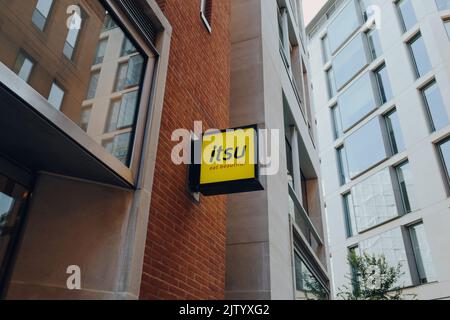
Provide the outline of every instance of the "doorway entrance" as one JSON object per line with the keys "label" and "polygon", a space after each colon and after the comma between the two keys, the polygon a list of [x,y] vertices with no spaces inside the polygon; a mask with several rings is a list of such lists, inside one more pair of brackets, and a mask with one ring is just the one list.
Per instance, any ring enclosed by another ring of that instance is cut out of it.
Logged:
{"label": "doorway entrance", "polygon": [[5,159],[0,157],[0,298],[4,298],[5,293],[9,279],[12,266],[19,238],[23,224],[27,202],[30,196],[31,184],[30,176],[24,171],[13,165]]}

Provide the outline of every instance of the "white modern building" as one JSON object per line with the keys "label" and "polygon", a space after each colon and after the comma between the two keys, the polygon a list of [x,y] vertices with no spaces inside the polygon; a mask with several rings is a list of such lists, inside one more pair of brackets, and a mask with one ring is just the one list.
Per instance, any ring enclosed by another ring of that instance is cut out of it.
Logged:
{"label": "white modern building", "polygon": [[349,283],[350,269],[346,260],[349,250],[355,250],[359,253],[384,254],[391,265],[401,263],[404,274],[399,285],[406,287],[405,294],[416,294],[418,299],[450,299],[450,174],[450,0],[329,0],[307,28],[314,99],[329,239],[332,292],[335,298],[339,288]]}
{"label": "white modern building", "polygon": [[230,121],[232,127],[256,124],[262,128],[278,130],[278,150],[271,150],[272,159],[279,164],[279,169],[264,178],[264,191],[229,196],[227,224],[227,244],[226,297],[230,299],[305,299],[313,284],[321,292],[314,297],[310,294],[308,298],[328,298],[329,294],[328,285],[326,242],[323,223],[323,202],[321,198],[320,169],[314,121],[310,100],[309,64],[306,49],[305,33],[300,0],[232,0],[231,102]]}

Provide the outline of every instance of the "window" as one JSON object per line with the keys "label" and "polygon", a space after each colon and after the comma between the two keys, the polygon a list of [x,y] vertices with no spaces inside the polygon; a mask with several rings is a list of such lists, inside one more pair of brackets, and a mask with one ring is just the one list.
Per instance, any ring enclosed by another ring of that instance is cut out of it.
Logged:
{"label": "window", "polygon": [[290,141],[287,137],[285,138],[286,148],[287,170],[288,179],[288,183],[294,190],[295,186],[295,183],[293,165],[292,152],[292,148],[290,142]]}
{"label": "window", "polygon": [[335,53],[340,46],[356,31],[361,24],[359,17],[359,12],[356,6],[355,1],[350,1],[340,13],[336,17],[329,25],[327,33],[329,40],[330,48],[332,53]]}
{"label": "window", "polygon": [[338,98],[338,104],[340,107],[343,131],[345,132],[348,130],[378,107],[376,98],[372,83],[372,76],[368,71],[367,73],[350,85]]}
{"label": "window", "polygon": [[434,80],[422,90],[422,95],[424,99],[425,105],[427,108],[427,112],[429,116],[431,127],[433,131],[441,129],[447,125],[449,121],[445,106],[442,97],[441,93],[436,81]]}
{"label": "window", "polygon": [[362,34],[360,34],[356,37],[345,47],[337,54],[333,61],[333,66],[335,77],[336,82],[336,86],[338,90],[340,89],[360,71],[369,63],[364,44],[364,39]]}
{"label": "window", "polygon": [[[328,292],[318,279],[317,276],[316,278],[303,261],[299,253],[295,249],[294,252],[295,276],[295,284],[296,290],[301,292],[308,293],[310,297],[316,300],[323,300],[328,298]],[[315,290],[312,292],[313,288]]]}
{"label": "window", "polygon": [[107,14],[105,18],[104,23],[103,30],[101,31],[105,32],[112,29],[117,28],[118,26],[114,20],[111,16],[112,15]]}
{"label": "window", "polygon": [[408,46],[413,60],[416,74],[417,78],[421,77],[427,73],[431,70],[431,65],[426,49],[425,44],[422,37],[419,32],[412,40],[408,42]]}
{"label": "window", "polygon": [[354,208],[350,211],[353,215],[352,217],[355,221],[356,228],[358,232],[362,232],[368,229],[390,220],[398,216],[396,201],[389,168],[387,168],[375,174],[354,186],[351,190],[352,197]]}
{"label": "window", "polygon": [[118,100],[114,100],[111,104],[109,112],[108,120],[106,125],[105,132],[111,132],[119,130],[130,127],[133,125],[137,107],[137,102],[138,94],[137,90],[129,93],[124,94],[122,98]]}
{"label": "window", "polygon": [[103,142],[103,146],[107,151],[113,155],[123,163],[127,164],[129,156],[130,155],[129,150],[131,142],[131,133],[127,132],[129,133],[125,133],[117,135],[112,139],[107,140]]}
{"label": "window", "polygon": [[358,0],[359,4],[364,20],[364,21],[368,21],[369,17],[369,15],[370,11],[368,10],[371,4],[371,0]]}
{"label": "window", "polygon": [[121,56],[125,56],[130,55],[136,52],[136,48],[135,47],[131,41],[130,39],[126,38],[125,37],[122,46],[121,52]]}
{"label": "window", "polygon": [[436,4],[438,8],[439,11],[446,10],[450,10],[450,0],[436,0]]}
{"label": "window", "polygon": [[79,28],[75,28],[69,29],[67,35],[65,43],[63,50],[64,55],[70,60],[73,60],[73,57],[78,40],[80,33],[82,25],[83,18],[82,18],[84,15],[82,11],[80,17],[76,12],[72,17],[72,19],[79,19],[79,24],[80,22]]}
{"label": "window", "polygon": [[394,108],[394,110],[385,115],[386,127],[388,132],[392,155],[396,154],[405,150],[405,146],[398,116],[397,112]]}
{"label": "window", "polygon": [[42,31],[44,30],[53,2],[53,0],[38,0],[37,4],[32,16],[32,21],[34,25]]}
{"label": "window", "polygon": [[388,157],[384,142],[381,124],[378,118],[375,118],[347,138],[345,142],[350,177],[353,178],[357,176],[386,159]]}
{"label": "window", "polygon": [[104,57],[105,55],[108,42],[108,38],[107,38],[100,40],[98,44],[96,54],[94,60],[94,65],[98,64],[103,63]]}
{"label": "window", "polygon": [[62,109],[61,108],[65,93],[65,91],[59,86],[54,82],[53,82],[48,99],[48,101],[52,106],[58,110]]}
{"label": "window", "polygon": [[448,20],[444,20],[444,24],[447,34],[450,40],[450,19],[446,19]]}
{"label": "window", "polygon": [[413,225],[408,228],[409,230],[411,241],[415,262],[417,269],[420,283],[423,284],[431,282],[436,281],[436,275],[433,262],[430,248],[427,239],[425,230],[423,222],[418,224]]}
{"label": "window", "polygon": [[322,46],[324,61],[326,63],[330,60],[332,56],[330,47],[329,40],[327,35],[325,35],[322,39]]}
{"label": "window", "polygon": [[328,95],[329,99],[332,99],[337,93],[334,75],[333,69],[331,68],[326,71],[327,83]]}
{"label": "window", "polygon": [[89,84],[86,100],[87,99],[89,100],[94,98],[95,97],[98,84],[100,75],[100,71],[99,71],[92,73],[91,78]]}
{"label": "window", "polygon": [[88,107],[86,107],[82,109],[80,119],[80,128],[87,132],[88,130],[90,119],[92,112],[92,106]]}
{"label": "window", "polygon": [[387,263],[391,266],[395,267],[400,263],[403,274],[395,285],[401,287],[413,285],[406,251],[403,239],[403,233],[401,228],[397,228],[390,231],[377,235],[359,243],[359,254],[367,253],[370,255],[384,255]]}
{"label": "window", "polygon": [[450,190],[450,138],[449,138],[444,141],[438,144],[438,149],[443,168],[446,176],[446,179],[448,190]]}
{"label": "window", "polygon": [[336,105],[331,108],[331,113],[333,125],[334,133],[334,138],[337,139],[343,136],[342,124],[341,119],[339,108],[339,107],[340,106]]}
{"label": "window", "polygon": [[367,32],[367,37],[372,60],[374,60],[381,56],[383,52],[382,51],[381,42],[379,34],[379,32],[376,28]]}
{"label": "window", "polygon": [[386,65],[384,64],[380,67],[375,71],[374,71],[377,82],[378,89],[379,93],[379,97],[382,105],[387,102],[393,98],[393,95],[387,70]]}
{"label": "window", "polygon": [[407,31],[411,29],[417,22],[417,18],[411,0],[401,0],[396,3],[398,9],[401,20],[403,31]]}
{"label": "window", "polygon": [[348,164],[346,151],[344,146],[342,146],[337,149],[338,165],[340,166],[338,167],[339,171],[340,181],[341,185],[345,185],[346,183],[350,182]]}
{"label": "window", "polygon": [[343,196],[344,216],[346,225],[346,229],[347,237],[349,238],[357,234],[357,230],[355,224],[354,218],[355,216],[354,211],[354,207],[353,203],[352,194],[349,192]]}
{"label": "window", "polygon": [[141,74],[143,69],[143,65],[144,61],[142,55],[137,55],[130,58],[128,62],[119,65],[117,73],[115,90],[116,92],[128,89],[129,88],[134,87],[138,85],[141,79]]}
{"label": "window", "polygon": [[34,66],[34,62],[29,55],[22,51],[20,51],[15,63],[14,71],[20,78],[26,82],[28,82],[32,72]]}
{"label": "window", "polygon": [[404,162],[404,163],[396,167],[397,178],[398,180],[399,186],[404,212],[405,213],[409,213],[413,211],[416,207],[414,201],[414,186],[412,174],[409,162]]}
{"label": "window", "polygon": [[201,0],[201,4],[200,13],[202,20],[209,32],[211,32],[212,9],[212,0]]}

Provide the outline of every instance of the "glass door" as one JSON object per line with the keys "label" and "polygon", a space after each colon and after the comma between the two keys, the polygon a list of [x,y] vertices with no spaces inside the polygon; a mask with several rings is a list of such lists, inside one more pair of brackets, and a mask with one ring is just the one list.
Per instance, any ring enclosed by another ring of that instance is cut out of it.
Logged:
{"label": "glass door", "polygon": [[3,296],[6,285],[8,281],[9,272],[15,249],[22,223],[24,214],[26,201],[28,200],[29,194],[28,189],[12,179],[2,174],[2,169],[0,166],[0,298]]}

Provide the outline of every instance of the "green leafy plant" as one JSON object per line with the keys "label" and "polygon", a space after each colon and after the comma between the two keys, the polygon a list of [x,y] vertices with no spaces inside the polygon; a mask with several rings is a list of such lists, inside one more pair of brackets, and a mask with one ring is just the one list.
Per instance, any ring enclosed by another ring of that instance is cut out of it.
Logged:
{"label": "green leafy plant", "polygon": [[338,297],[345,300],[402,300],[407,297],[403,294],[403,289],[398,285],[403,274],[400,263],[395,267],[388,264],[384,255],[379,256],[366,254],[359,256],[355,252],[351,252],[348,257],[348,262],[352,271],[350,278],[351,282],[351,287],[345,286],[339,289]]}

